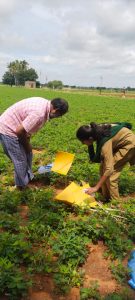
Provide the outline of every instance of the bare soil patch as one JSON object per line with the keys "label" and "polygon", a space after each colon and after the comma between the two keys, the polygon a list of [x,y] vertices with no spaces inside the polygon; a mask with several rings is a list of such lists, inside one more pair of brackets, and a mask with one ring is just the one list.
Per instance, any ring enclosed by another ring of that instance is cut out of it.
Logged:
{"label": "bare soil patch", "polygon": [[105,295],[119,290],[120,288],[119,284],[116,281],[112,276],[110,269],[111,260],[108,258],[104,258],[104,252],[106,251],[106,247],[104,246],[103,242],[98,242],[98,244],[96,245],[90,245],[90,253],[83,267],[85,271],[84,287],[89,287],[93,285],[91,284],[97,281],[99,286],[99,290],[101,295]]}
{"label": "bare soil patch", "polygon": [[35,276],[35,280],[36,282],[35,286],[31,289],[30,288],[29,294],[27,298],[27,300],[80,300],[80,292],[78,288],[72,288],[69,294],[65,296],[60,295],[56,294],[54,289],[55,287],[52,278],[48,276]]}

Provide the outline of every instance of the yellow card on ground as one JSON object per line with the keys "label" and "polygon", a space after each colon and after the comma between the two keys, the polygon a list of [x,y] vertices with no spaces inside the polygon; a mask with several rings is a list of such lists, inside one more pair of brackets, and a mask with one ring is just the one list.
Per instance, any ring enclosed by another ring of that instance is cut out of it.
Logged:
{"label": "yellow card on ground", "polygon": [[67,152],[63,152],[61,151],[56,154],[55,160],[51,169],[51,171],[53,171],[63,175],[66,175],[68,172],[71,166],[75,155]]}
{"label": "yellow card on ground", "polygon": [[85,206],[95,207],[98,203],[96,202],[95,198],[89,195],[84,192],[84,189],[89,188],[89,184],[85,184],[82,186],[77,185],[77,184],[73,182],[68,186],[59,194],[55,197],[55,199],[67,202],[67,203],[72,204],[78,205],[82,207]]}

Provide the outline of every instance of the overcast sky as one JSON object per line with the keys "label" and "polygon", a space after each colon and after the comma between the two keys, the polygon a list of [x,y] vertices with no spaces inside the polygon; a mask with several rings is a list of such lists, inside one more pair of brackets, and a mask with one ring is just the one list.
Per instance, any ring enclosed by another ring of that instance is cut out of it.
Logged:
{"label": "overcast sky", "polygon": [[39,78],[42,82],[53,80],[62,80],[64,84],[74,85],[89,86],[124,87],[135,87],[135,0],[0,0],[0,81],[7,68],[7,64],[14,60],[25,60],[29,63],[29,67],[33,67],[38,72]]}

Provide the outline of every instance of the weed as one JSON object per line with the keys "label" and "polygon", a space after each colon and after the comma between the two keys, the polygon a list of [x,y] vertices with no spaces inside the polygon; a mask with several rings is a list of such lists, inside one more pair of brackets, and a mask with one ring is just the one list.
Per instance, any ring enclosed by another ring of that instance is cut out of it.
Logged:
{"label": "weed", "polygon": [[0,257],[4,258],[5,257],[11,261],[12,263],[21,264],[19,263],[24,263],[30,260],[30,256],[31,244],[28,242],[24,240],[24,236],[21,234],[16,235],[12,233],[6,232],[2,232],[0,235]]}
{"label": "weed", "polygon": [[125,288],[121,291],[123,292],[116,293],[112,293],[110,294],[103,298],[105,299],[102,300],[134,300],[134,296],[132,292],[130,292],[132,291],[126,288]]}
{"label": "weed", "polygon": [[93,282],[91,287],[83,288],[81,288],[80,293],[80,300],[87,300],[91,299],[96,300],[101,300],[101,298],[98,288],[98,284],[97,282]]}
{"label": "weed", "polygon": [[11,261],[6,258],[0,258],[0,295],[8,295],[9,299],[12,300],[16,300],[23,296],[27,294],[28,289],[31,285],[32,284],[31,280],[25,277],[23,272],[20,271]]}
{"label": "weed", "polygon": [[15,192],[11,192],[7,190],[8,191],[4,191],[0,197],[0,211],[3,211],[11,214],[16,212],[18,211],[18,207],[20,203],[20,193],[13,191]]}
{"label": "weed", "polygon": [[120,284],[125,284],[127,282],[128,276],[128,272],[129,274],[128,268],[124,267],[122,263],[120,262],[115,265],[113,262],[111,265],[111,270],[114,277]]}

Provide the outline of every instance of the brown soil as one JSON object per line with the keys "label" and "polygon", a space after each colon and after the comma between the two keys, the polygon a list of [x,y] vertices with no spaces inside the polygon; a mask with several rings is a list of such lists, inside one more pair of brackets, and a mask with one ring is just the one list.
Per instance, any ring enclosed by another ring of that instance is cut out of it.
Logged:
{"label": "brown soil", "polygon": [[90,253],[88,257],[84,266],[83,267],[85,271],[84,287],[90,287],[96,280],[99,286],[99,290],[101,295],[105,295],[119,290],[121,288],[120,287],[116,281],[112,276],[111,272],[109,268],[111,263],[111,261],[108,257],[108,259],[104,258],[104,254],[106,250],[106,248],[103,243],[104,242],[98,242],[98,244],[96,245],[90,245]]}
{"label": "brown soil", "polygon": [[40,188],[46,188],[46,186],[49,187],[50,183],[50,178],[47,176],[45,176],[39,179],[34,178],[28,185],[28,187],[33,188],[37,188],[35,189]]}
{"label": "brown soil", "polygon": [[118,97],[122,97],[121,98],[126,100],[127,97],[127,99],[131,98],[135,98],[135,94],[128,94],[128,93],[124,95],[125,94],[120,93],[122,94],[118,93],[107,93],[109,94],[102,92],[101,95],[98,96],[104,96],[111,97],[109,96],[116,97],[114,96]]}
{"label": "brown soil", "polygon": [[36,148],[32,150],[33,154],[42,154],[46,151],[43,149],[36,149]]}
{"label": "brown soil", "polygon": [[19,209],[20,211],[20,216],[21,216],[23,220],[27,220],[28,218],[29,207],[26,205],[20,205]]}
{"label": "brown soil", "polygon": [[22,219],[21,224],[21,226],[25,226],[28,219],[28,217],[29,207],[26,205],[20,205],[19,208],[19,212]]}
{"label": "brown soil", "polygon": [[[34,189],[41,188],[47,188],[45,187],[49,188],[49,187],[53,188],[55,193],[56,193],[56,195],[62,191],[62,190],[66,188],[69,183],[63,182],[58,183],[57,181],[56,185],[50,185],[50,177],[47,175],[46,175],[40,178],[36,178],[36,175],[33,179],[28,185],[29,188],[36,188]],[[61,189],[58,187],[61,186]]]}
{"label": "brown soil", "polygon": [[130,193],[130,194],[126,196],[122,196],[121,199],[125,201],[129,200],[130,199],[134,199],[135,197],[135,193]]}
{"label": "brown soil", "polygon": [[46,276],[36,276],[35,278],[36,282],[35,287],[30,290],[29,293],[27,300],[80,300],[80,293],[78,288],[72,288],[69,294],[65,296],[59,295],[55,293],[54,289],[55,287],[53,281],[50,277]]}

